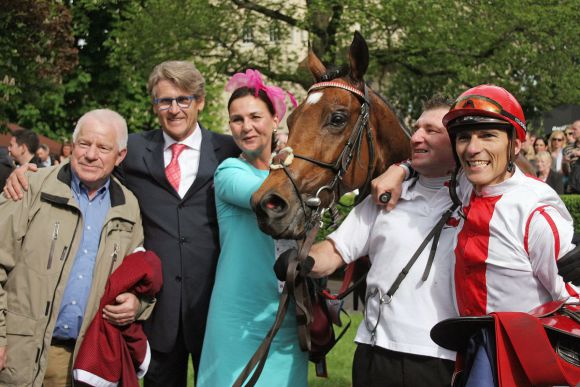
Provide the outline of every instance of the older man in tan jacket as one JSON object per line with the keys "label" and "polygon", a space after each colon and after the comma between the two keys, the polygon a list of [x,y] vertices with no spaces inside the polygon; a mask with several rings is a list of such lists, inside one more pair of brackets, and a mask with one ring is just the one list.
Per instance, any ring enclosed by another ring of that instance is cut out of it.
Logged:
{"label": "older man in tan jacket", "polygon": [[103,109],[89,112],[80,119],[73,135],[74,144],[70,163],[43,169],[29,176],[30,187],[22,200],[16,202],[0,198],[0,331],[0,385],[24,385],[43,386],[71,385],[71,366],[88,326],[96,314],[102,312],[111,323],[122,325],[148,316],[151,302],[137,299],[132,293],[123,293],[117,296],[115,305],[107,305],[103,311],[97,310],[108,277],[129,253],[143,243],[143,232],[139,208],[136,198],[110,174],[126,155],[127,129],[125,120],[113,111]]}

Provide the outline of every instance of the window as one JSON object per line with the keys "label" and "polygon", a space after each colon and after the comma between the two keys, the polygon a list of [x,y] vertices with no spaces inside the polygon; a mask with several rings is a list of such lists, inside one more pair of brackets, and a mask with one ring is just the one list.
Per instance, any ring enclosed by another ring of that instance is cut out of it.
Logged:
{"label": "window", "polygon": [[244,43],[248,43],[253,42],[254,38],[253,37],[253,28],[250,26],[244,26],[243,31],[243,41]]}
{"label": "window", "polygon": [[270,25],[269,32],[270,42],[276,42],[280,41],[280,30],[279,26],[275,23],[273,23]]}

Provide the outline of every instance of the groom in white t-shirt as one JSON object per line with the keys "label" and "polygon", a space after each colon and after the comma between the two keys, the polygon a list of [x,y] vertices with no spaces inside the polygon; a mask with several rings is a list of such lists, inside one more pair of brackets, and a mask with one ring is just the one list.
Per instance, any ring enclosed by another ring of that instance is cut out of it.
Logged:
{"label": "groom in white t-shirt", "polygon": [[453,219],[443,227],[434,260],[427,279],[423,280],[432,241],[427,244],[391,299],[386,294],[425,238],[451,204],[446,183],[455,165],[447,132],[441,120],[449,110],[451,101],[435,96],[425,104],[423,113],[415,123],[411,144],[412,149],[411,166],[420,175],[405,182],[397,207],[388,212],[374,203],[370,196],[354,208],[339,228],[324,241],[314,245],[309,254],[315,262],[311,276],[327,276],[344,265],[366,255],[370,257],[372,265],[367,276],[366,308],[364,321],[359,327],[356,337],[357,347],[353,364],[353,386],[437,386],[450,385],[454,367],[455,353],[438,346],[430,339],[429,332],[433,325],[444,319],[457,316],[452,289],[453,258],[451,253],[455,229]]}

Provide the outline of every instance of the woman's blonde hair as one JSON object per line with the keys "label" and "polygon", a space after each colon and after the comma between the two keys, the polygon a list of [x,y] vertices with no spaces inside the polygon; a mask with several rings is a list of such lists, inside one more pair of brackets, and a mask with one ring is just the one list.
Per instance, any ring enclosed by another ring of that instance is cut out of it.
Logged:
{"label": "woman's blonde hair", "polygon": [[550,166],[552,162],[552,157],[550,153],[546,151],[540,151],[535,155],[536,160],[542,159],[549,163]]}

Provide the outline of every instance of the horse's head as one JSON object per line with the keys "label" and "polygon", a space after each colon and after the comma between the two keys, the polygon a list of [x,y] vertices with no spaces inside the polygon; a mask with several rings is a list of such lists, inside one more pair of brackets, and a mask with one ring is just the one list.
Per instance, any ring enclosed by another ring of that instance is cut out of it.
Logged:
{"label": "horse's head", "polygon": [[309,90],[306,100],[301,103],[288,118],[289,137],[286,148],[273,158],[271,173],[258,191],[253,195],[252,202],[261,230],[277,238],[300,238],[304,234],[307,221],[318,206],[328,206],[342,193],[368,185],[371,178],[382,172],[390,163],[409,157],[409,142],[396,116],[382,99],[366,87],[363,78],[369,63],[368,48],[364,39],[356,32],[349,53],[350,66],[348,70],[329,72],[316,55],[310,51],[307,65],[317,81]]}

